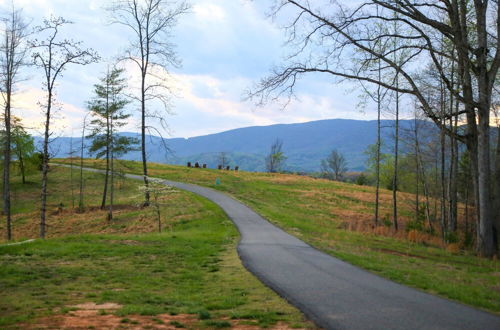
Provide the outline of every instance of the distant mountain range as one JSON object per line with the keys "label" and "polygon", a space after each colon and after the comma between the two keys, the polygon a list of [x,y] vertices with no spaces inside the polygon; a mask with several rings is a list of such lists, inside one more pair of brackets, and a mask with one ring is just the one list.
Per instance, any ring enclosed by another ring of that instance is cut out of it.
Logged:
{"label": "distant mountain range", "polygon": [[[185,164],[189,161],[193,162],[206,163],[211,169],[218,165],[218,156],[220,152],[226,152],[231,161],[231,165],[239,165],[240,169],[250,171],[265,171],[264,159],[269,150],[272,143],[278,138],[283,141],[283,151],[287,157],[286,169],[292,171],[303,171],[307,172],[318,171],[320,167],[320,162],[335,148],[345,156],[350,171],[359,171],[365,168],[366,156],[364,152],[369,145],[376,143],[376,121],[369,121],[338,119],[330,119],[303,123],[248,127],[230,130],[219,133],[189,138],[173,138],[164,140],[171,151],[166,154],[160,137],[154,136],[148,136],[147,143],[148,161],[175,164]],[[58,137],[51,145],[53,157],[65,157],[69,156],[71,137]],[[382,120],[383,136],[386,147],[390,148],[393,143],[393,136],[394,120]],[[140,152],[131,152],[122,158],[132,160],[141,160]],[[401,129],[409,129],[413,124],[413,120],[400,120]],[[78,150],[81,138],[73,138],[73,148]],[[140,136],[135,133],[121,133],[128,136]],[[84,157],[92,157],[87,152]],[[41,142],[41,137],[36,139]]]}

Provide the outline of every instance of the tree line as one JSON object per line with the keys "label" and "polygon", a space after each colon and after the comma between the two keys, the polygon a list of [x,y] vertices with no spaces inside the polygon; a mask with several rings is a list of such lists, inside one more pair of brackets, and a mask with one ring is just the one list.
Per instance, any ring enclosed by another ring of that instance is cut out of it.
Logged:
{"label": "tree line", "polygon": [[[270,101],[282,101],[286,104],[293,96],[299,80],[303,75],[318,74],[328,75],[339,81],[355,81],[368,96],[378,112],[379,132],[375,147],[375,177],[377,190],[375,198],[374,224],[378,226],[380,218],[379,211],[380,167],[382,163],[380,124],[381,112],[385,109],[391,111],[395,119],[391,185],[393,205],[393,229],[398,230],[398,188],[400,184],[401,136],[399,121],[402,110],[412,104],[415,118],[425,118],[439,129],[438,180],[442,186],[440,190],[440,225],[445,232],[456,232],[456,226],[459,177],[458,165],[465,148],[470,169],[470,197],[476,222],[475,242],[478,254],[489,258],[497,253],[500,228],[500,147],[492,141],[493,120],[498,110],[498,73],[500,65],[500,47],[497,40],[500,27],[498,2],[485,0],[420,0],[416,1],[394,0],[368,0],[353,2],[338,2],[320,1],[312,3],[305,0],[275,0],[272,15],[288,21],[284,28],[288,35],[287,42],[292,51],[282,64],[276,67],[248,93],[260,105]],[[414,130],[415,170],[418,175],[418,186],[428,190],[429,174],[423,159],[421,139],[423,134],[417,126]]]}
{"label": "tree line", "polygon": [[[169,68],[179,66],[180,62],[170,41],[177,19],[190,8],[185,1],[174,2],[163,0],[121,0],[112,2],[105,10],[111,17],[113,23],[125,26],[131,34],[130,44],[126,50],[111,60],[107,71],[94,87],[94,98],[86,105],[92,118],[87,128],[86,116],[83,121],[81,155],[83,156],[83,142],[86,137],[93,139],[89,152],[106,159],[105,179],[101,207],[105,207],[109,195],[108,218],[112,218],[114,168],[114,159],[134,148],[139,143],[142,157],[144,184],[144,206],[150,205],[150,194],[147,165],[146,132],[151,131],[161,134],[157,127],[149,123],[153,120],[165,127],[164,112],[170,110]],[[25,165],[34,152],[33,140],[17,118],[12,115],[13,99],[24,77],[23,70],[29,66],[38,69],[43,78],[40,83],[45,95],[39,102],[43,115],[43,142],[37,157],[41,174],[40,223],[40,238],[46,237],[49,163],[51,157],[50,144],[53,139],[52,123],[54,119],[54,112],[59,109],[56,99],[56,88],[63,74],[68,68],[96,63],[102,60],[96,51],[85,47],[80,41],[64,38],[62,33],[72,22],[62,17],[51,16],[35,27],[31,27],[22,11],[12,6],[11,10],[1,17],[0,64],[0,91],[3,103],[3,119],[2,140],[3,172],[2,189],[3,211],[6,221],[6,239],[12,239],[11,196],[10,190],[11,176],[10,170],[14,160],[22,170],[23,179]],[[130,103],[137,107],[141,118],[141,141],[117,135],[117,131],[131,115],[125,108]],[[118,67],[126,62],[135,64],[140,73],[140,85],[128,87],[123,76],[124,70]],[[83,176],[81,172],[79,209],[83,208]],[[86,136],[86,128],[91,130]]]}

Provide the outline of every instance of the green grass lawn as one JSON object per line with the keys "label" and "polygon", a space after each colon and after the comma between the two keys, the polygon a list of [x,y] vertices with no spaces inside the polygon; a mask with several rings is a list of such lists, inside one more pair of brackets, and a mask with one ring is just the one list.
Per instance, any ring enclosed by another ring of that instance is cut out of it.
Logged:
{"label": "green grass lawn", "polygon": [[[249,324],[261,327],[268,327],[280,322],[291,327],[312,327],[311,323],[304,320],[302,314],[262,284],[243,268],[236,253],[237,231],[222,210],[212,203],[191,193],[180,191],[170,196],[162,209],[165,232],[156,234],[157,226],[150,209],[140,209],[139,205],[142,198],[138,190],[139,182],[124,180],[117,192],[117,204],[122,206],[110,224],[105,219],[105,212],[99,210],[102,178],[100,174],[86,173],[86,212],[79,214],[72,207],[68,169],[54,167],[50,175],[50,206],[48,218],[48,239],[14,246],[0,245],[0,328],[35,326],[46,316],[69,315],[76,309],[75,305],[85,303],[116,303],[119,307],[112,311],[99,311],[95,318],[111,313],[120,318],[124,326],[129,323],[136,324],[138,315],[162,322],[158,315],[192,314],[194,319],[187,324],[173,320],[173,325],[191,328],[226,327],[237,324]],[[13,228],[17,240],[36,237],[38,217],[37,182],[25,186],[15,182],[13,197],[15,214]],[[36,182],[37,174],[29,177],[30,181]]]}
{"label": "green grass lawn", "polygon": [[[439,244],[439,237],[430,237],[422,243],[415,243],[408,240],[404,228],[404,222],[410,218],[413,196],[401,193],[401,218],[403,230],[395,235],[378,235],[366,229],[373,211],[373,188],[291,175],[209,170],[159,164],[149,164],[151,176],[198,184],[225,192],[244,202],[272,222],[312,245],[335,256],[397,282],[495,313],[500,313],[500,263],[496,260],[490,260],[476,257],[469,249],[451,253]],[[381,197],[382,204],[381,211],[382,215],[391,213],[390,191],[383,191]],[[140,163],[132,162],[124,162],[125,170],[131,173],[141,173]],[[87,160],[85,165],[95,167],[103,166],[99,161]],[[221,185],[215,185],[216,178],[220,179]]]}

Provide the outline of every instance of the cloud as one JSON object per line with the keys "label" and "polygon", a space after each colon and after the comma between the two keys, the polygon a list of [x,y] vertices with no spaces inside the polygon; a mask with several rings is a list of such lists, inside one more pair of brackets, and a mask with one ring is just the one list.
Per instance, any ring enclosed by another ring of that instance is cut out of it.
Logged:
{"label": "cloud", "polygon": [[[350,95],[323,76],[315,76],[302,80],[297,89],[299,101],[293,101],[284,112],[277,104],[270,104],[263,108],[257,108],[250,102],[241,102],[242,92],[267,73],[273,63],[279,62],[284,51],[281,46],[284,40],[281,30],[264,15],[269,6],[269,0],[193,0],[191,13],[180,18],[178,26],[173,32],[176,49],[184,64],[180,69],[168,68],[171,72],[170,80],[178,96],[172,99],[176,115],[166,117],[174,136],[188,137],[247,126],[300,122],[331,118],[374,118],[370,114],[364,115],[355,110],[356,95]],[[110,59],[119,54],[128,46],[131,33],[125,27],[108,24],[108,13],[102,8],[111,1],[97,0],[78,1],[74,0],[15,0],[16,7],[23,8],[26,16],[34,19],[33,25],[39,24],[43,18],[50,15],[63,16],[75,23],[62,29],[63,35],[83,42],[83,46],[95,48],[104,59],[101,63],[87,66],[69,65],[56,86],[61,109],[54,120],[53,129],[62,131],[66,134],[71,134],[71,130],[79,131],[86,112],[86,103],[92,96],[93,86],[104,73]],[[41,87],[40,71],[30,67],[23,74],[31,79],[22,86],[22,90],[17,96],[19,104],[17,114],[31,126],[40,128],[43,118],[37,102],[45,97]],[[137,131],[138,115],[138,104],[132,104],[128,107],[134,115],[124,130]],[[131,87],[137,87],[138,77],[131,66],[126,66],[130,75],[128,80]],[[0,10],[9,10],[10,0],[0,0]]]}
{"label": "cloud", "polygon": [[[250,102],[241,101],[241,94],[244,89],[251,84],[251,80],[244,77],[237,77],[222,79],[207,75],[183,75],[179,74],[174,76],[181,91],[181,98],[177,100],[178,108],[177,115],[169,118],[175,136],[189,137],[195,135],[214,133],[233,128],[247,126],[258,126],[282,123],[290,123],[305,122],[314,120],[336,118],[351,118],[368,119],[365,115],[355,110],[343,93],[333,93],[329,96],[318,96],[313,94],[299,93],[298,100],[291,102],[285,110],[281,109],[280,105],[271,103],[261,108],[257,108]],[[193,121],[197,122],[196,134],[192,134],[193,129],[191,125],[186,128],[179,124]],[[330,83],[321,87],[331,89]],[[336,101],[333,97],[337,97]]]}

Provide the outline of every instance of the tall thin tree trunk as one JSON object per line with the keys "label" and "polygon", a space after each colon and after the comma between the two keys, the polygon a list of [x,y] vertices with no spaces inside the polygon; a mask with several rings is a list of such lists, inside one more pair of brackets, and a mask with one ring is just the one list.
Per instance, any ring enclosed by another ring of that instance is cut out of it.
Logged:
{"label": "tall thin tree trunk", "polygon": [[421,157],[420,146],[419,141],[418,130],[416,126],[414,132],[415,136],[416,154],[418,167],[420,170],[421,181],[422,181],[425,199],[425,206],[426,218],[428,225],[429,229],[432,231],[433,228],[432,225],[430,214],[430,208],[429,191],[426,178],[425,171]]}
{"label": "tall thin tree trunk", "polygon": [[6,218],[6,236],[7,240],[12,240],[11,215],[10,183],[10,174],[11,152],[11,97],[10,78],[8,75],[6,85],[7,85],[6,92],[6,100],[4,117],[5,125],[5,136],[4,153],[3,186],[3,212]]}
{"label": "tall thin tree trunk", "polygon": [[[440,175],[440,219],[441,233],[443,242],[447,241],[447,218],[446,187],[446,175],[445,170],[446,158],[446,154],[445,150],[446,146],[446,137],[444,127],[446,127],[446,97],[444,83],[441,79],[439,85],[439,94],[440,116],[441,116],[440,121],[441,126],[440,131],[440,167],[439,171]],[[441,55],[440,62],[443,67],[443,59]]]}
{"label": "tall thin tree trunk", "polygon": [[72,204],[72,209],[73,211],[75,206],[74,203],[74,198],[73,179],[73,130],[72,133],[70,140],[70,183],[71,196]]}
{"label": "tall thin tree trunk", "polygon": [[79,212],[83,212],[84,207],[83,192],[84,188],[83,167],[84,147],[85,132],[86,120],[86,116],[83,121],[82,133],[81,140],[80,161],[80,174],[79,205]]}
{"label": "tall thin tree trunk", "polygon": [[[101,205],[101,209],[104,210],[106,205],[107,192],[110,168],[110,159],[109,142],[109,138],[107,137],[106,156],[106,161],[105,176],[104,183],[102,200]],[[106,134],[109,135],[109,133]]]}
{"label": "tall thin tree trunk", "polygon": [[111,221],[113,218],[113,213],[114,191],[114,139],[113,122],[113,118],[111,114],[110,119],[110,149],[109,147],[110,153],[110,162],[111,162],[110,166],[111,172],[110,193],[110,199],[108,213],[108,221]]}
{"label": "tall thin tree trunk", "polygon": [[146,103],[145,86],[146,73],[144,70],[142,74],[141,89],[141,150],[143,170],[143,178],[146,189],[145,190],[145,197],[144,206],[149,206],[150,201],[149,184],[147,166],[146,140],[146,116],[145,101]]}
{"label": "tall thin tree trunk", "polygon": [[110,120],[109,97],[110,92],[109,81],[109,66],[107,71],[106,86],[106,163],[105,176],[103,194],[102,198],[101,209],[104,210],[106,205],[107,192],[109,175],[110,167],[110,133],[111,135],[110,128]]}
{"label": "tall thin tree trunk", "polygon": [[[458,212],[458,191],[457,184],[458,176],[457,178],[458,168],[458,142],[455,137],[451,136],[451,149],[450,162],[449,185],[448,191],[449,197],[449,208],[448,231],[452,233],[456,232],[457,228]],[[458,118],[456,116],[454,123],[452,118],[450,121],[450,127],[453,127],[453,131],[457,133],[458,122]]]}
{"label": "tall thin tree trunk", "polygon": [[[440,130],[440,190],[441,194],[440,203],[440,216],[441,232],[443,241],[447,240],[446,239],[446,233],[447,229],[446,216],[446,176],[445,169],[446,155],[445,151],[446,141],[445,133],[443,127]],[[447,125],[444,119],[444,100],[443,96],[441,102],[442,112],[441,110],[442,117],[441,122],[443,126]],[[441,88],[441,94],[443,95],[444,91]]]}
{"label": "tall thin tree trunk", "polygon": [[[451,155],[450,156],[450,164],[449,183],[448,192],[449,208],[448,212],[449,216],[448,223],[448,231],[451,233],[455,233],[457,229],[458,217],[458,188],[457,184],[458,178],[458,158],[459,154],[458,145],[458,141],[456,137],[452,135],[450,138]],[[452,92],[449,93],[450,103],[450,112],[451,114],[454,110],[457,114],[459,110],[459,102],[455,98]],[[450,128],[454,134],[458,134],[458,114],[450,117]],[[456,86],[455,79],[456,68],[455,65],[455,61],[452,61],[451,72],[451,78],[450,78],[452,86]],[[453,59],[455,56],[455,49],[453,49],[452,53]]]}
{"label": "tall thin tree trunk", "polygon": [[24,159],[22,155],[22,152],[20,152],[18,156],[20,169],[21,173],[22,180],[22,184],[26,184],[25,172],[25,168]]}
{"label": "tall thin tree trunk", "polygon": [[161,222],[160,205],[159,206],[157,198],[159,197],[155,196],[155,206],[157,214],[158,224],[158,229],[161,234],[162,229]]}
{"label": "tall thin tree trunk", "polygon": [[[397,232],[398,228],[398,215],[397,200],[398,178],[398,168],[399,146],[399,92],[396,91],[396,110],[395,131],[395,135],[394,158],[395,156],[394,163],[394,168],[392,189],[393,197],[393,221],[394,227]],[[398,76],[396,76],[396,87],[397,89],[399,84],[398,80]]]}
{"label": "tall thin tree trunk", "polygon": [[469,230],[469,189],[470,189],[468,184],[466,184],[465,193],[465,232],[468,236]]}
{"label": "tall thin tree trunk", "polygon": [[[415,205],[415,221],[418,222],[419,220],[419,197],[420,173],[419,159],[418,144],[416,140],[415,143],[415,155],[416,177],[416,184]],[[417,138],[418,137],[417,132],[417,127],[418,123],[415,115],[414,123],[415,127],[414,129],[415,133],[415,138]]]}
{"label": "tall thin tree trunk", "polygon": [[47,192],[48,170],[49,153],[48,149],[49,137],[50,137],[49,133],[51,113],[52,95],[52,90],[49,85],[47,107],[45,122],[44,140],[43,144],[42,165],[42,178],[41,201],[40,230],[40,236],[43,240],[46,235],[46,220],[47,198]]}
{"label": "tall thin tree trunk", "polygon": [[[375,206],[375,217],[374,221],[375,223],[375,227],[378,226],[379,214],[379,205],[380,183],[380,169],[381,147],[381,101],[382,103],[381,96],[381,87],[382,86],[378,85],[377,90],[377,139],[376,162],[376,183]],[[381,63],[379,59],[378,64],[378,78],[380,82],[382,78],[381,75]],[[378,12],[378,5],[377,10]]]}
{"label": "tall thin tree trunk", "polygon": [[[395,122],[395,134],[394,157],[394,169],[392,186],[393,208],[393,223],[395,231],[399,230],[398,229],[398,206],[397,201],[398,179],[398,173],[399,141],[399,100],[399,96],[400,97],[398,89],[399,87],[399,75],[400,71],[396,70],[395,75],[395,85],[396,89],[395,96],[395,105],[396,115]],[[393,48],[394,61],[395,63],[399,62],[398,53],[398,40],[396,37],[394,40],[394,50]],[[394,28],[394,33],[398,34],[398,15],[399,14],[395,13]]]}

